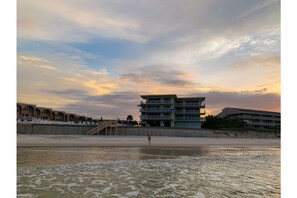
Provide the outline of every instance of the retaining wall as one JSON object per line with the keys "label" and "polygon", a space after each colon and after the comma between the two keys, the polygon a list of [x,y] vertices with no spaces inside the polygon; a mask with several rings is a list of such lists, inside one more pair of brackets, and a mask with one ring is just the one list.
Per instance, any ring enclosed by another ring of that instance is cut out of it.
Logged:
{"label": "retaining wall", "polygon": [[277,134],[278,133],[266,131],[228,131],[220,130],[198,129],[193,129],[161,128],[156,128],[134,127],[119,127],[117,131],[117,135],[138,136],[146,136],[148,132],[151,136],[165,136],[186,137],[226,137],[231,138],[229,137],[248,138],[279,138]]}
{"label": "retaining wall", "polygon": [[94,128],[96,126],[91,126],[69,125],[63,125],[45,124],[18,124],[17,127],[17,133],[20,134],[43,134],[48,135],[46,134],[61,135],[85,135],[87,131],[88,131]]}
{"label": "retaining wall", "polygon": [[[160,128],[138,127],[118,127],[117,131],[113,128],[111,135],[130,136],[146,136],[148,132],[152,136],[164,136],[187,137],[239,137],[243,138],[247,137],[262,138],[279,138],[277,133],[273,132],[261,131],[227,131],[217,130],[195,129],[187,129],[165,128]],[[96,126],[88,125],[90,126],[72,125],[65,125],[43,124],[17,124],[17,134],[42,134],[65,135],[85,135],[87,131],[92,129]],[[101,134],[105,134],[105,131],[102,131]]]}

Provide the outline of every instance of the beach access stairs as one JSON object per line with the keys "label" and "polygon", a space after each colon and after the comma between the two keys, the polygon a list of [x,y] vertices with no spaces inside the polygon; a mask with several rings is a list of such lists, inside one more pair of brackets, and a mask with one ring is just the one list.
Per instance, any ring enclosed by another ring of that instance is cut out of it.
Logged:
{"label": "beach access stairs", "polygon": [[99,124],[99,125],[92,129],[86,132],[87,135],[99,135],[99,133],[105,130],[104,134],[107,135],[108,135],[108,132],[110,136],[113,128],[114,130],[115,128],[115,132],[117,136],[117,121],[104,121]]}

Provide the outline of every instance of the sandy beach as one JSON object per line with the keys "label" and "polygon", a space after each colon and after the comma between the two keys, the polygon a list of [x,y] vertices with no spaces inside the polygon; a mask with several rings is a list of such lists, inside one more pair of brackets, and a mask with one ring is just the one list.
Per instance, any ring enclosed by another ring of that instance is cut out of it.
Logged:
{"label": "sandy beach", "polygon": [[[133,147],[137,147],[148,146],[147,137],[143,136],[97,136],[75,135],[17,135],[17,146],[20,147],[43,146],[110,146]],[[152,137],[151,147],[196,147],[219,146],[238,147],[257,146],[276,147],[280,147],[280,139],[268,139],[246,138],[215,138],[181,137],[163,137],[158,136]]]}

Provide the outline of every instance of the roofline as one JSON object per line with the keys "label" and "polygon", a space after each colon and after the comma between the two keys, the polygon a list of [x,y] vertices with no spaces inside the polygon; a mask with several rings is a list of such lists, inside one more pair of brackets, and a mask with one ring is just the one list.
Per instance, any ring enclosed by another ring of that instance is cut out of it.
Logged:
{"label": "roofline", "polygon": [[179,97],[175,94],[154,94],[156,95],[152,94],[150,95],[140,95],[140,97],[144,99],[150,97],[175,97],[177,99],[204,99],[207,97]]}
{"label": "roofline", "polygon": [[29,106],[35,106],[36,108],[36,105],[35,104],[31,104],[27,103],[17,102],[17,104],[22,105],[29,105],[27,106],[31,105]]}
{"label": "roofline", "polygon": [[151,94],[153,95],[140,95],[140,97],[144,99],[148,97],[161,97],[159,96],[166,97],[173,97],[177,98],[177,95],[175,94],[155,94],[157,95]]}
{"label": "roofline", "polygon": [[233,107],[226,107],[222,110],[228,109],[232,109],[242,111],[252,111],[266,113],[272,113],[279,114],[282,112],[278,112],[268,111],[262,110],[248,109],[239,108]]}

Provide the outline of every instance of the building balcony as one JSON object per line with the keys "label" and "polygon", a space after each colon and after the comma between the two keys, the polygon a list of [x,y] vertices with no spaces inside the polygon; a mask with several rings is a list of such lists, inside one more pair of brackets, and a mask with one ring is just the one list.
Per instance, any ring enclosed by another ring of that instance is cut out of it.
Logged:
{"label": "building balcony", "polygon": [[234,116],[229,116],[231,117],[243,119],[252,119],[250,120],[255,119],[261,119],[261,116],[257,116],[247,115],[236,115]]}
{"label": "building balcony", "polygon": [[140,112],[171,112],[175,110],[171,108],[170,108],[142,108],[141,107]]}
{"label": "building balcony", "polygon": [[180,107],[196,107],[205,108],[205,102],[203,101],[201,102],[185,102],[181,103],[179,102],[175,104],[175,106]]}
{"label": "building balcony", "polygon": [[275,118],[271,116],[272,117],[265,116],[261,116],[261,119],[264,120],[274,120]]}
{"label": "building balcony", "polygon": [[177,117],[176,116],[175,121],[197,121],[195,122],[199,121],[202,122],[206,121],[204,117],[199,117],[201,118],[197,117]]}
{"label": "building balcony", "polygon": [[157,100],[159,101],[146,101],[148,102],[141,101],[139,106],[152,105],[161,104],[159,105],[164,104],[173,104],[173,102],[171,101],[161,100]]}
{"label": "building balcony", "polygon": [[182,110],[179,110],[175,111],[175,114],[195,114],[204,115],[207,113],[205,111],[201,112],[200,110],[188,110],[184,111]]}
{"label": "building balcony", "polygon": [[280,120],[280,118],[278,118],[271,116],[262,116],[258,115],[260,116],[252,115],[236,115],[232,116],[232,115],[229,117],[237,117],[243,119],[247,119],[254,120],[252,119],[263,120]]}
{"label": "building balcony", "polygon": [[170,120],[174,118],[171,116],[163,116],[155,115],[157,116],[151,115],[147,115],[145,116],[140,116],[141,120]]}

